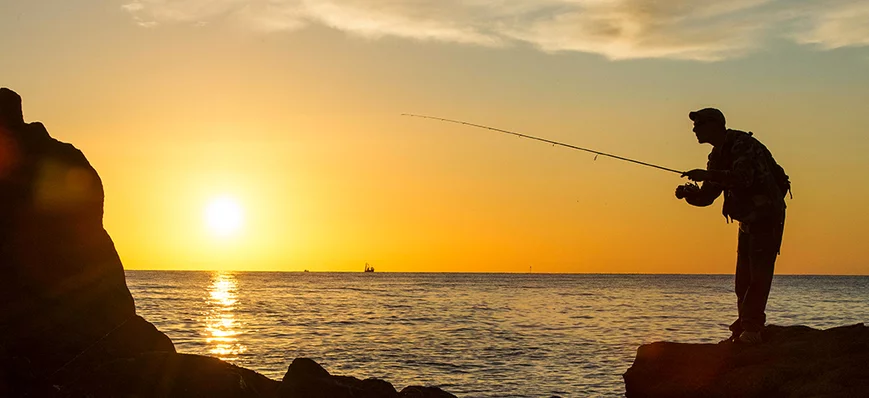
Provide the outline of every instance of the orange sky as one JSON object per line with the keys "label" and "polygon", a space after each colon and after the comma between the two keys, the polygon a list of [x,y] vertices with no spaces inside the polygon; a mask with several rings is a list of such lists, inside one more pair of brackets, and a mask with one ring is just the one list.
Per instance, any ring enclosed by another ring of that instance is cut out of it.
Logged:
{"label": "orange sky", "polygon": [[[760,39],[747,30],[704,32],[740,36],[693,43],[678,29],[651,41],[590,41],[580,32],[489,33],[410,24],[359,25],[358,14],[319,10],[297,27],[291,20],[224,7],[201,7],[193,0],[176,2],[190,9],[160,9],[160,2],[86,2],[76,7],[39,1],[0,5],[0,51],[8,55],[0,65],[1,83],[24,96],[26,119],[43,121],[53,136],[81,148],[102,177],[106,192],[105,223],[128,269],[198,269],[360,271],[366,261],[383,271],[448,272],[553,272],[638,273],[733,273],[737,226],[724,223],[719,202],[701,210],[674,199],[673,188],[684,182],[677,175],[478,129],[399,116],[406,112],[466,120],[632,157],[676,169],[703,167],[710,147],[696,144],[687,112],[711,105],[723,110],[732,128],[754,131],[790,174],[795,187],[777,272],[791,274],[867,274],[869,211],[865,208],[869,120],[869,34],[847,20],[818,20],[815,30],[766,32]],[[244,211],[243,227],[228,238],[210,232],[203,214],[210,199],[232,196]],[[840,2],[841,6],[868,13],[858,3]],[[576,40],[556,47],[554,38]],[[247,17],[263,23],[253,30]]]}

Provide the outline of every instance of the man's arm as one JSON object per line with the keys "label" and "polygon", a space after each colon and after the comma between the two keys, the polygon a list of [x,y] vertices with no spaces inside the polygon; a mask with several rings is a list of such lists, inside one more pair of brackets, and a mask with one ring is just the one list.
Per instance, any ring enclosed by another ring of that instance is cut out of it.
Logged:
{"label": "man's arm", "polygon": [[[694,206],[703,207],[711,205],[721,194],[723,191],[723,187],[716,183],[708,181],[703,183],[700,189],[683,189],[681,192],[681,196],[690,204]],[[676,192],[678,197],[680,192]]]}

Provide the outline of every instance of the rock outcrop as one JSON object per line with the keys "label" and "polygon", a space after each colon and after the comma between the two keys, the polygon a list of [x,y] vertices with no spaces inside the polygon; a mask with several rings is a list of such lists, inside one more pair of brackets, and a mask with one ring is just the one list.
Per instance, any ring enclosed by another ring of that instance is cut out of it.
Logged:
{"label": "rock outcrop", "polygon": [[754,345],[733,343],[711,344],[688,344],[661,342],[644,345],[639,348],[634,364],[624,375],[627,397],[869,397],[869,328],[861,324],[818,330],[803,326],[767,326],[763,333],[763,343]]}
{"label": "rock outcrop", "polygon": [[91,397],[95,398],[126,397],[175,397],[244,398],[277,397],[277,389],[280,383],[253,371],[229,364],[219,359],[205,356],[162,352],[153,352],[109,362],[97,367],[71,384],[59,389],[57,396],[64,397]]}
{"label": "rock outcrop", "polygon": [[333,376],[313,361],[301,359],[292,363],[283,382],[272,380],[260,374],[210,357],[177,353],[171,340],[136,313],[133,299],[127,287],[122,263],[111,239],[103,226],[103,186],[97,173],[79,149],[51,137],[41,123],[24,123],[20,96],[5,88],[0,90],[0,280],[3,284],[0,290],[0,397],[211,397],[220,398],[275,397],[300,398],[315,397],[346,398],[374,397],[447,398],[453,395],[432,387],[409,387],[398,393],[392,385],[383,380]]}
{"label": "rock outcrop", "polygon": [[164,352],[154,352],[108,362],[93,369],[72,383],[62,386],[52,386],[39,391],[39,396],[108,398],[115,397],[159,397],[176,398],[193,397],[226,398],[455,398],[455,396],[435,387],[410,386],[399,392],[388,382],[373,378],[362,380],[353,377],[332,375],[311,359],[297,359],[292,362],[282,382],[275,381],[253,371],[232,365],[212,357]]}
{"label": "rock outcrop", "polygon": [[123,267],[111,239],[103,227],[103,190],[99,176],[81,152],[71,145],[51,138],[42,123],[24,123],[20,97],[9,89],[0,89],[0,280],[4,281],[0,294],[0,341],[3,347],[3,361],[13,368],[5,386],[9,391],[25,391],[38,384],[62,384],[83,371],[106,361],[152,351],[174,352],[174,346],[169,338],[136,314],[133,299],[126,285]]}
{"label": "rock outcrop", "polygon": [[399,392],[389,383],[379,379],[371,378],[363,380],[353,377],[331,375],[317,363],[309,359],[300,358],[293,361],[283,379],[279,391],[279,398],[455,398],[455,396],[435,387],[408,386]]}

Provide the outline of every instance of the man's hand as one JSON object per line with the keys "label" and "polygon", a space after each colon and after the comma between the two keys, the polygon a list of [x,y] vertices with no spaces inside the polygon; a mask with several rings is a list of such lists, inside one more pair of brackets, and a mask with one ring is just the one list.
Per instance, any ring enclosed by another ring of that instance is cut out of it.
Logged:
{"label": "man's hand", "polygon": [[682,199],[695,193],[699,192],[698,186],[693,184],[684,184],[686,185],[681,185],[676,188],[675,195],[677,199]]}
{"label": "man's hand", "polygon": [[705,181],[709,179],[709,171],[702,169],[696,169],[689,171],[685,172],[680,176],[687,177],[690,181],[701,182]]}

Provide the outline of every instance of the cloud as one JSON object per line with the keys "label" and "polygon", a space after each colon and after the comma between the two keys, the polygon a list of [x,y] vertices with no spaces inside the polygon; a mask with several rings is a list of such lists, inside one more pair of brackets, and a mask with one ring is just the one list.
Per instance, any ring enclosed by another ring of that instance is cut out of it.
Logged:
{"label": "cloud", "polygon": [[135,13],[144,9],[146,7],[142,4],[137,2],[133,2],[128,4],[122,5],[122,9],[132,13]]}
{"label": "cloud", "polygon": [[763,22],[746,12],[763,5],[767,1],[731,1],[725,6],[716,0],[655,2],[635,0],[608,2],[591,2],[580,9],[566,10],[556,14],[543,16],[527,23],[506,28],[504,33],[518,40],[534,44],[545,51],[577,51],[601,54],[611,59],[652,58],[668,58],[713,61],[744,54],[756,46],[763,31]]}
{"label": "cloud", "polygon": [[408,1],[404,3],[397,1],[378,1],[374,0],[362,1],[335,1],[305,1],[305,13],[310,19],[336,29],[369,38],[392,36],[415,39],[495,46],[503,44],[502,39],[496,35],[486,33],[482,24],[475,24],[465,18],[460,18],[460,13],[454,12],[463,7],[452,7],[452,12],[442,12],[441,5],[435,2]]}
{"label": "cloud", "polygon": [[137,25],[138,25],[144,28],[151,28],[155,27],[159,25],[156,21],[137,21]]}
{"label": "cloud", "polygon": [[311,25],[325,26],[357,36],[373,39],[390,37],[496,47],[509,46],[524,43],[548,52],[572,51],[599,54],[613,60],[644,58],[659,58],[714,61],[737,57],[759,50],[770,36],[785,36],[803,44],[815,45],[825,49],[869,44],[869,4],[855,0],[489,0],[135,0],[121,6],[141,26],[176,23],[201,24],[218,20],[233,20],[253,29],[272,32],[297,30]]}
{"label": "cloud", "polygon": [[844,47],[850,47],[869,46],[869,3],[851,3],[843,2],[818,8],[807,14],[807,29],[795,35],[796,41],[803,44],[812,44],[817,45],[824,49],[832,49]]}
{"label": "cloud", "polygon": [[242,24],[253,29],[267,32],[290,31],[303,28],[309,24],[308,20],[302,12],[301,6],[296,1],[248,1],[244,6],[229,13],[231,17],[233,17]]}

